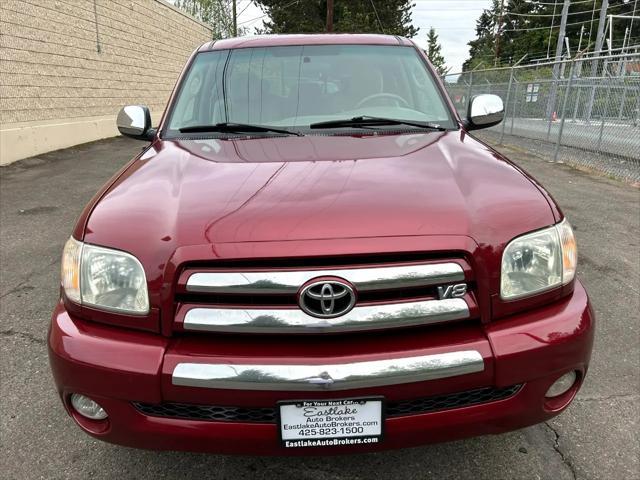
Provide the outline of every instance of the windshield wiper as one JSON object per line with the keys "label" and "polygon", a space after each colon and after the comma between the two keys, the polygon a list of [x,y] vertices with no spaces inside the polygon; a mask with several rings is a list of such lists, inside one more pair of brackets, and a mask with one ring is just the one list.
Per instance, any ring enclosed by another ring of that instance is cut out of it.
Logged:
{"label": "windshield wiper", "polygon": [[299,136],[303,136],[302,133],[294,131],[259,125],[230,122],[223,122],[209,125],[198,125],[182,127],[178,129],[181,133],[203,133],[210,132],[233,133],[271,132]]}
{"label": "windshield wiper", "polygon": [[425,129],[440,131],[446,131],[447,129],[439,125],[426,122],[414,121],[380,117],[368,116],[357,116],[350,118],[319,122],[310,124],[309,128],[314,129],[343,128],[348,127],[364,127],[390,125],[407,125]]}

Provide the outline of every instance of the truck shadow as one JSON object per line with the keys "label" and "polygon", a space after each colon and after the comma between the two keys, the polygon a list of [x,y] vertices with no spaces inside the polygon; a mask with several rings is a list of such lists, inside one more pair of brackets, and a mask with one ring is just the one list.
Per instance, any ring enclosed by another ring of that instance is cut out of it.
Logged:
{"label": "truck shadow", "polygon": [[228,456],[174,452],[154,452],[104,445],[103,457],[112,457],[104,463],[119,466],[119,478],[127,478],[122,472],[132,474],[131,478],[208,479],[362,479],[367,478],[392,479],[417,478],[452,479],[553,478],[558,479],[571,478],[571,474],[555,451],[553,434],[543,424],[503,435],[482,437],[466,440],[409,449],[355,455],[299,457],[262,457]]}

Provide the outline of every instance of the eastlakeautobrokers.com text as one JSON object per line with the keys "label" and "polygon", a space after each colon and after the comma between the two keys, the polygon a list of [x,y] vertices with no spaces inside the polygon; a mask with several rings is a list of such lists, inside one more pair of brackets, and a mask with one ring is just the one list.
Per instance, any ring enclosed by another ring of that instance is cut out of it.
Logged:
{"label": "eastlakeautobrokers.com text", "polygon": [[284,441],[284,446],[288,448],[303,447],[326,446],[352,445],[361,444],[378,443],[379,439],[378,437],[364,437],[360,438],[349,438],[333,439],[311,440]]}

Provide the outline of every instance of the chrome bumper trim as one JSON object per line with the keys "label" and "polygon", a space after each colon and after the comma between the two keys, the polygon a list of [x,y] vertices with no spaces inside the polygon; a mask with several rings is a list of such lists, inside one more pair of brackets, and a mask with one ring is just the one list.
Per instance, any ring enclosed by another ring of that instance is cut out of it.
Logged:
{"label": "chrome bumper trim", "polygon": [[299,309],[243,309],[221,308],[192,308],[184,315],[184,330],[243,333],[305,333],[338,332],[394,328],[429,324],[469,318],[469,309],[465,299],[431,300],[403,303],[363,306],[356,307],[343,316],[329,319],[320,319],[309,315]]}
{"label": "chrome bumper trim", "polygon": [[319,389],[341,390],[410,383],[456,376],[484,371],[484,362],[481,354],[474,350],[438,354],[341,364],[298,365],[268,364],[226,364],[180,363],[175,367],[172,376],[173,385],[182,386],[224,389],[287,391],[311,391]]}
{"label": "chrome bumper trim", "polygon": [[187,281],[186,290],[192,292],[203,292],[227,294],[287,294],[296,293],[301,286],[313,278],[330,276],[343,278],[355,286],[360,291],[426,286],[464,280],[464,271],[458,263],[450,262],[446,263],[409,265],[383,267],[295,271],[228,272],[200,272],[190,275]]}

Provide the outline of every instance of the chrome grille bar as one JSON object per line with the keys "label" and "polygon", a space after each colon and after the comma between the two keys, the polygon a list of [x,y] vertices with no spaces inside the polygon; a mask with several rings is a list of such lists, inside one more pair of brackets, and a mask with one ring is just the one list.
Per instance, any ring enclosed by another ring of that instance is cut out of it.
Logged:
{"label": "chrome grille bar", "polygon": [[187,311],[184,318],[184,330],[191,330],[221,332],[270,333],[319,333],[382,329],[421,325],[469,318],[469,309],[465,300],[456,297],[456,299],[434,300],[356,307],[341,317],[326,319],[315,318],[298,309],[244,309],[195,307]]}
{"label": "chrome grille bar", "polygon": [[225,364],[179,363],[175,368],[172,375],[172,384],[181,386],[228,389],[289,391],[307,391],[321,389],[340,390],[409,383],[450,377],[484,371],[483,357],[478,351],[468,350],[448,353],[391,359],[340,364],[298,365],[270,364]]}
{"label": "chrome grille bar", "polygon": [[409,265],[382,267],[321,270],[289,271],[219,272],[202,272],[194,273],[187,279],[186,290],[190,292],[202,292],[226,294],[295,294],[301,286],[313,278],[331,276],[343,278],[355,286],[358,291],[365,291],[426,286],[464,280],[464,271],[458,263],[448,262],[449,263]]}

